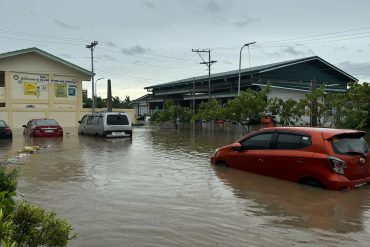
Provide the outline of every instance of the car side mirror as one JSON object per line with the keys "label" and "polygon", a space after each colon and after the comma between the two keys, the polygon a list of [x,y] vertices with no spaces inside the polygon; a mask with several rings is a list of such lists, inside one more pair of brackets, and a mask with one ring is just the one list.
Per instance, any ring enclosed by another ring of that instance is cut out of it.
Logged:
{"label": "car side mirror", "polygon": [[240,143],[238,142],[234,143],[233,143],[231,147],[232,150],[237,151],[241,151],[242,149],[242,147]]}
{"label": "car side mirror", "polygon": [[27,126],[26,125],[22,125],[22,127],[26,128]]}

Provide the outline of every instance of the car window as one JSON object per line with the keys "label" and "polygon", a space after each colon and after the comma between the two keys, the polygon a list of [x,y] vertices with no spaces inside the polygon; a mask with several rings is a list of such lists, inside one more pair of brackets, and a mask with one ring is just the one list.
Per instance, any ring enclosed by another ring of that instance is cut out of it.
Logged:
{"label": "car window", "polygon": [[254,150],[269,149],[270,146],[273,133],[265,133],[263,134],[259,134],[251,137],[241,142],[242,149]]}
{"label": "car window", "polygon": [[39,120],[35,120],[35,124],[38,126],[53,125],[57,125],[59,124],[55,121],[57,120],[51,119],[37,119]]}
{"label": "car window", "polygon": [[93,121],[94,116],[88,116],[87,121],[87,125],[91,125],[92,123],[92,119]]}
{"label": "car window", "polygon": [[6,123],[4,121],[0,120],[0,127],[7,127]]}
{"label": "car window", "polygon": [[311,137],[306,135],[295,134],[291,133],[279,133],[277,139],[275,149],[286,150],[290,150],[301,149],[307,147],[311,145]]}
{"label": "car window", "polygon": [[85,124],[87,119],[87,116],[85,115],[80,122],[81,124]]}
{"label": "car window", "polygon": [[107,125],[128,125],[129,123],[128,119],[126,115],[108,115],[107,118]]}
{"label": "car window", "polygon": [[103,116],[99,116],[97,125],[102,126],[103,126]]}
{"label": "car window", "polygon": [[366,142],[362,137],[350,136],[347,136],[343,137],[336,137],[332,138],[331,142],[333,147],[334,152],[338,154],[346,154],[363,153],[361,154],[367,153],[369,148],[367,143]]}
{"label": "car window", "polygon": [[90,124],[93,125],[97,125],[98,123],[99,116],[94,116],[93,119],[92,119]]}

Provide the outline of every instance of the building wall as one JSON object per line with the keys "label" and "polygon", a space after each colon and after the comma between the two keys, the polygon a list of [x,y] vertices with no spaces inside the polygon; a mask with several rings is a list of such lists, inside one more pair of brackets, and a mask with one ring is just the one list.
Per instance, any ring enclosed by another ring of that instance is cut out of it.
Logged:
{"label": "building wall", "polygon": [[5,103],[5,107],[0,107],[0,118],[5,120],[13,128],[19,128],[33,118],[55,118],[62,126],[71,127],[77,126],[77,122],[84,112],[82,108],[82,81],[91,80],[89,76],[59,62],[57,62],[37,53],[30,53],[4,58],[0,60],[0,71],[5,71],[5,87],[0,87],[0,103]]}

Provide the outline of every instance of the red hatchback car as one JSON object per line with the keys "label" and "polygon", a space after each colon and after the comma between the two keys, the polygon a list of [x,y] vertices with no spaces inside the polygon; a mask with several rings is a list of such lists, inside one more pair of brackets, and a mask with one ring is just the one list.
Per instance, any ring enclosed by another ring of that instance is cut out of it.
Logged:
{"label": "red hatchback car", "polygon": [[33,137],[63,137],[63,130],[56,120],[52,119],[32,119],[25,125],[21,126],[24,127],[23,135]]}
{"label": "red hatchback car", "polygon": [[347,130],[324,128],[302,127],[273,127],[259,130],[251,133],[242,138],[236,143],[217,149],[211,158],[211,163],[215,165],[221,165],[249,172],[265,175],[332,190],[345,190],[363,186],[370,183],[370,157],[368,144],[362,137],[366,135],[366,132],[354,130]]}

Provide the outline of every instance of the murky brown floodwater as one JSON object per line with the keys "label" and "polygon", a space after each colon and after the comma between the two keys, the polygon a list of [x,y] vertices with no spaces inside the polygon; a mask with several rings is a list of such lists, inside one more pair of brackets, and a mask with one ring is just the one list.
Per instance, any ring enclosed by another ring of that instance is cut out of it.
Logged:
{"label": "murky brown floodwater", "polygon": [[[176,130],[142,127],[135,129],[133,140],[125,139],[108,140],[70,134],[61,140],[49,139],[25,139],[20,134],[15,136],[12,142],[0,141],[0,161],[9,160],[8,167],[18,167],[20,171],[18,193],[20,197],[50,210],[55,210],[59,216],[68,218],[79,235],[77,239],[70,242],[70,246],[253,246],[369,246],[370,236],[370,188],[341,193],[320,190],[292,183],[230,169],[210,166],[209,158],[215,148],[233,141],[237,136],[225,133],[195,130]],[[50,146],[35,155],[16,159],[17,150],[28,144]]]}

